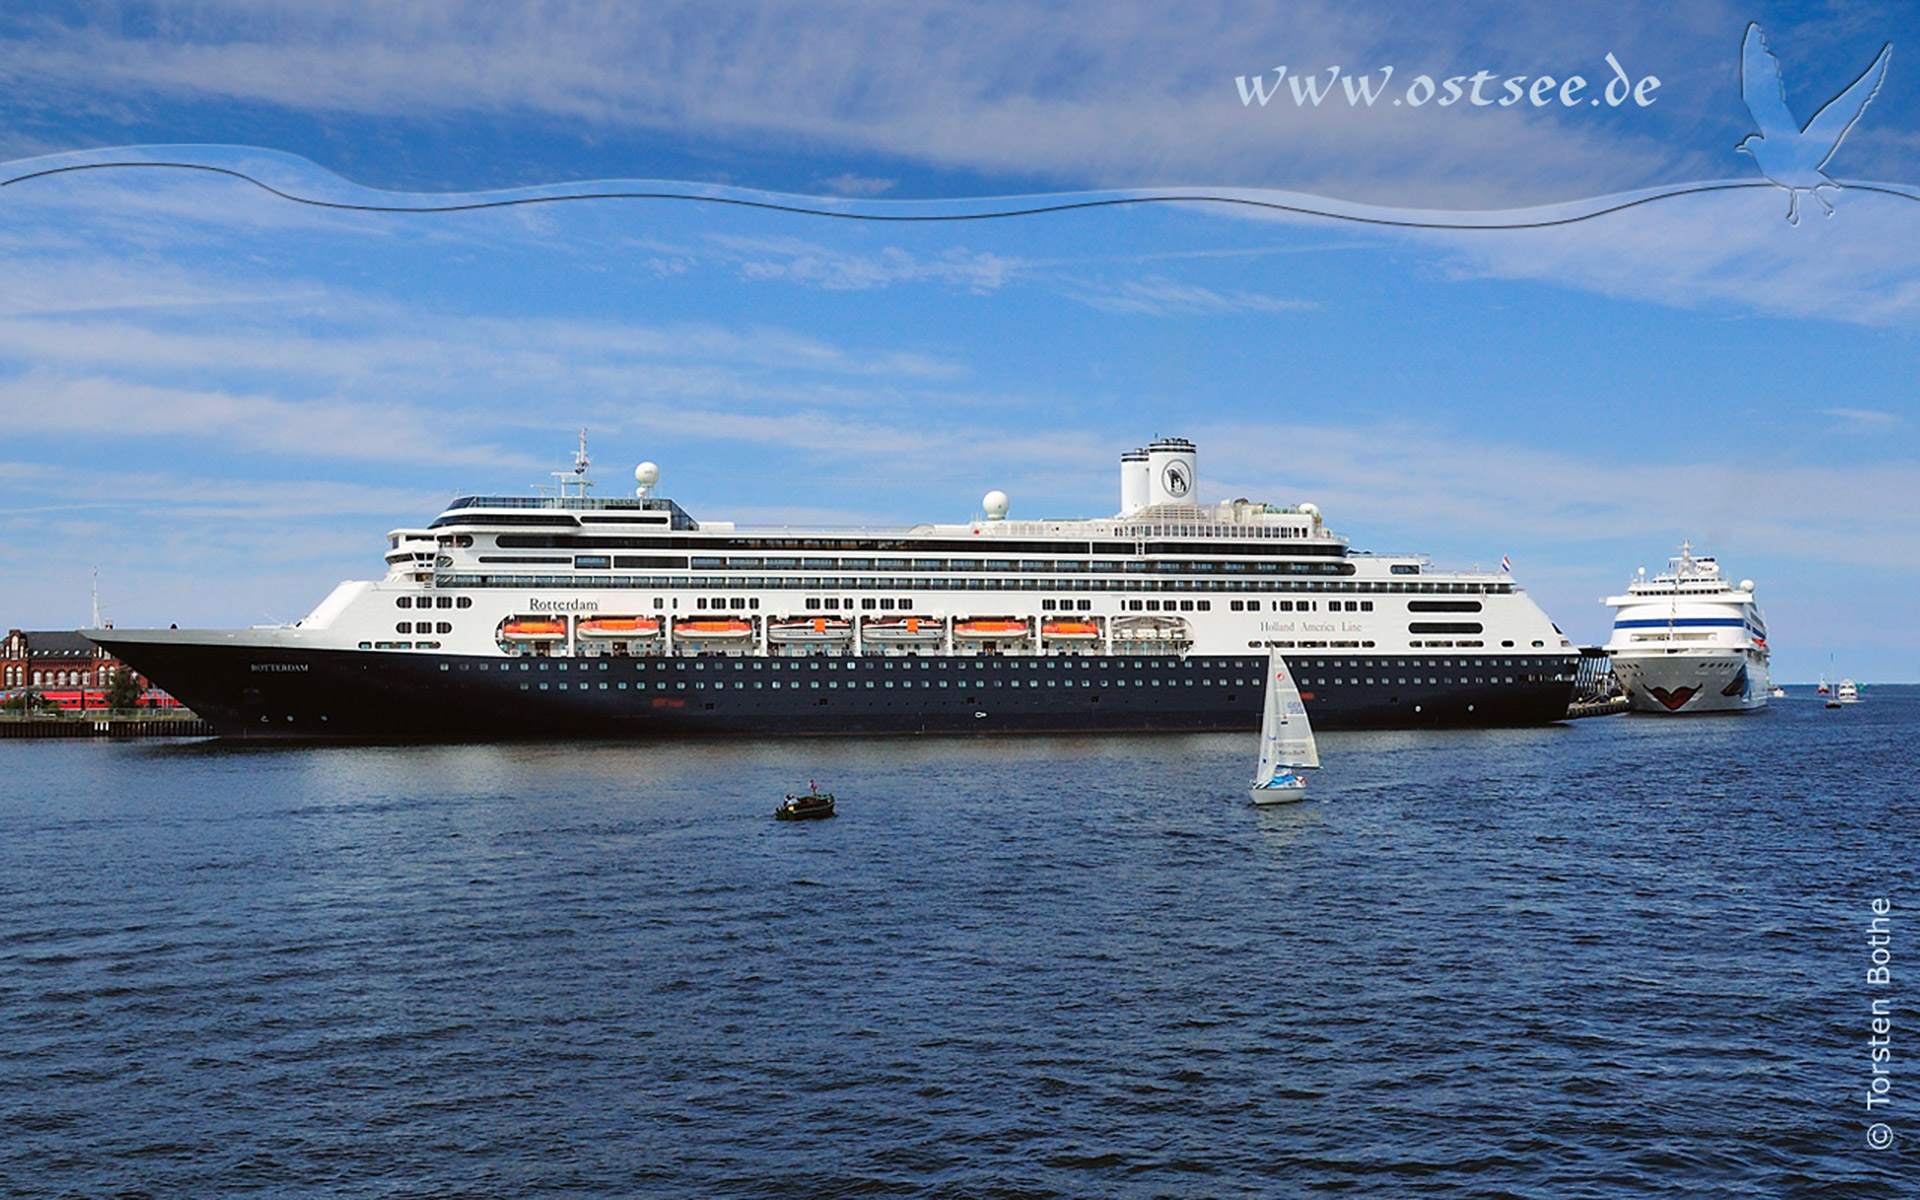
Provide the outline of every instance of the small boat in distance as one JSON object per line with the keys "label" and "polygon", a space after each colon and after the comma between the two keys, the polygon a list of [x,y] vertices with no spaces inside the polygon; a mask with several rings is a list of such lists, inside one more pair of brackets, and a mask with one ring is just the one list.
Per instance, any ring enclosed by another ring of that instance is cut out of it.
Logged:
{"label": "small boat in distance", "polygon": [[1787,694],[1783,686],[1775,685],[1769,689],[1769,695],[1773,698],[1784,698]]}
{"label": "small boat in distance", "polygon": [[1255,804],[1266,805],[1304,800],[1308,782],[1301,772],[1319,767],[1316,744],[1301,696],[1280,652],[1270,651],[1260,745],[1260,759],[1250,794]]}
{"label": "small boat in distance", "polygon": [[830,793],[821,793],[814,782],[810,780],[808,793],[803,795],[792,793],[786,795],[783,802],[775,811],[775,818],[781,820],[795,820],[828,818],[836,816],[834,796]]}
{"label": "small boat in distance", "polygon": [[1845,679],[1837,686],[1836,699],[1841,704],[1854,704],[1859,702],[1859,693],[1857,684],[1852,679]]}

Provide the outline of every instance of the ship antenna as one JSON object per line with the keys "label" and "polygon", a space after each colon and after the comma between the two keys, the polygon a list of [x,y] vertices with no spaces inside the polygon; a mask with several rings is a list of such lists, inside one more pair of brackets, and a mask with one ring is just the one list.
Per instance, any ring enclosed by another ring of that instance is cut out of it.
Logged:
{"label": "ship antenna", "polygon": [[90,627],[96,629],[102,628],[101,624],[100,611],[98,600],[98,567],[94,565],[92,569],[91,608],[91,617],[92,623]]}
{"label": "ship antenna", "polygon": [[[586,475],[592,461],[586,449],[586,438],[587,430],[583,427],[580,432],[579,447],[574,457],[574,464],[571,473],[559,471],[551,472],[557,483],[559,495],[564,498],[569,494],[567,488],[571,486],[578,488],[578,496],[584,498],[594,483]],[[537,489],[545,492],[545,487]]]}

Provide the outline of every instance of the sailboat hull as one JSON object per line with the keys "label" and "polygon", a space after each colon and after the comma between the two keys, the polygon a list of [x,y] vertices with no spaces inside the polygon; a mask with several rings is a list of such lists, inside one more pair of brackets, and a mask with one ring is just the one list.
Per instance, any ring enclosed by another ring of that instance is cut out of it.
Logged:
{"label": "sailboat hull", "polygon": [[1250,789],[1250,795],[1254,804],[1264,806],[1299,802],[1305,799],[1308,785],[1301,783],[1278,786],[1262,787],[1257,786]]}

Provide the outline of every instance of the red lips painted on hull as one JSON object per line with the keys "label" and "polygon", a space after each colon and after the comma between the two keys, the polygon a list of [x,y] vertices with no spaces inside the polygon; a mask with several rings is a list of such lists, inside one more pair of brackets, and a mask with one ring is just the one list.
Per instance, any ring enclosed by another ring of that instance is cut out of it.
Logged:
{"label": "red lips painted on hull", "polygon": [[1700,688],[1696,686],[1689,686],[1675,689],[1671,691],[1656,686],[1646,689],[1650,695],[1671,711],[1677,711],[1700,692]]}

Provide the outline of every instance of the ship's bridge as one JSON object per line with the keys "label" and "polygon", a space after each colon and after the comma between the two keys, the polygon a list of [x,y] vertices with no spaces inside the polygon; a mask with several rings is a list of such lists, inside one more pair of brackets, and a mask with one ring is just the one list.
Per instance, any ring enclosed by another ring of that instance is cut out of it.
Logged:
{"label": "ship's bridge", "polygon": [[661,497],[633,498],[607,498],[576,496],[469,496],[456,498],[429,527],[436,529],[452,525],[540,525],[558,527],[615,524],[655,525],[677,531],[696,531],[702,526],[672,499]]}

